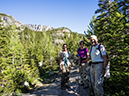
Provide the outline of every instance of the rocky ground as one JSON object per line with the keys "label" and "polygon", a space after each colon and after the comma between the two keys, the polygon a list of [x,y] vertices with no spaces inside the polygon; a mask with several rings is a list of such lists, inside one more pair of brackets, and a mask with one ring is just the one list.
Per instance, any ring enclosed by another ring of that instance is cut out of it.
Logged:
{"label": "rocky ground", "polygon": [[74,65],[71,70],[70,75],[70,81],[69,85],[70,83],[70,88],[69,88],[65,90],[61,90],[60,86],[60,82],[61,78],[60,75],[58,75],[54,82],[49,84],[42,84],[45,85],[36,91],[34,91],[34,90],[27,94],[22,95],[25,96],[89,96],[90,89],[89,88],[85,89],[82,88],[84,87],[79,84],[80,82],[80,76],[78,76],[78,66],[76,66]]}

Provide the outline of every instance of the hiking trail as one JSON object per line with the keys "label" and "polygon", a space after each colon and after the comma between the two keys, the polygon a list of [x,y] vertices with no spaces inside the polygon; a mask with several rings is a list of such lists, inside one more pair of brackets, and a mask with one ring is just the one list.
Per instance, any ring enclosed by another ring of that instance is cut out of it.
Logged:
{"label": "hiking trail", "polygon": [[69,82],[70,88],[66,89],[67,90],[62,90],[60,86],[61,77],[58,75],[54,82],[49,84],[43,84],[45,85],[36,91],[32,91],[29,93],[21,96],[89,96],[90,89],[89,88],[85,89],[83,89],[83,86],[79,85],[80,77],[78,74],[78,66],[74,65],[73,65],[71,69],[70,74]]}

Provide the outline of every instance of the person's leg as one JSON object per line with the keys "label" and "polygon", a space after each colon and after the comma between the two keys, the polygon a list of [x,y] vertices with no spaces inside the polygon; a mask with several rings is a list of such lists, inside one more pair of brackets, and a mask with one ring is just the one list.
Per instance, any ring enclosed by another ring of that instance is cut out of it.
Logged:
{"label": "person's leg", "polygon": [[96,94],[95,85],[95,72],[94,65],[92,63],[90,71],[91,83],[94,90],[94,94]]}
{"label": "person's leg", "polygon": [[90,67],[92,67],[88,65],[88,64],[87,62],[86,71],[86,76],[88,77],[86,77],[90,83],[91,80],[90,79]]}
{"label": "person's leg", "polygon": [[87,70],[87,74],[88,84],[91,90],[91,80],[90,71],[91,65],[90,67],[88,63]]}
{"label": "person's leg", "polygon": [[87,67],[87,66],[84,62],[83,64],[83,81],[85,86],[84,87],[84,88],[88,88],[89,84],[88,83],[87,74],[87,69],[86,71]]}
{"label": "person's leg", "polygon": [[65,81],[66,83],[65,79],[66,73],[62,73],[61,80],[61,89],[64,89],[65,87]]}
{"label": "person's leg", "polygon": [[79,66],[79,71],[81,79],[81,83],[79,84],[84,85],[83,80],[83,66],[81,66],[83,65]]}
{"label": "person's leg", "polygon": [[70,71],[68,66],[66,69],[66,81],[65,85],[68,89],[70,86],[69,85],[69,81]]}
{"label": "person's leg", "polygon": [[63,89],[65,89],[65,85],[66,79],[65,80],[66,74],[66,69],[64,65],[62,65],[62,69],[61,80],[61,89],[65,90]]}
{"label": "person's leg", "polygon": [[100,76],[103,69],[103,64],[101,62],[100,64],[96,64],[95,67],[95,88],[97,95],[95,96],[103,96],[104,95],[103,84],[104,78],[103,76],[100,80]]}

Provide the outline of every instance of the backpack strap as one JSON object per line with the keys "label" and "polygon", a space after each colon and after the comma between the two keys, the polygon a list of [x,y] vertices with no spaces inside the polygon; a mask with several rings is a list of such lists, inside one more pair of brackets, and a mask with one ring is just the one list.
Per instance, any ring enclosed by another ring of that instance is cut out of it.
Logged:
{"label": "backpack strap", "polygon": [[100,46],[103,44],[99,43],[98,48],[100,52]]}
{"label": "backpack strap", "polygon": [[[100,50],[100,46],[102,45],[101,42],[98,46],[98,49],[100,52],[102,58],[102,54]],[[108,62],[109,60],[109,58],[106,51],[106,55]],[[106,49],[105,48],[105,50],[106,50]]]}
{"label": "backpack strap", "polygon": [[68,57],[69,59],[69,53],[70,53],[67,49]]}
{"label": "backpack strap", "polygon": [[[102,45],[100,42],[97,49],[100,51],[101,57],[102,55],[100,50],[100,46]],[[93,45],[91,45],[90,52],[91,55]]]}
{"label": "backpack strap", "polygon": [[90,56],[91,54],[93,45],[91,45],[90,50]]}
{"label": "backpack strap", "polygon": [[[102,57],[102,55],[100,50],[100,46],[103,44],[100,43],[98,47],[99,50]],[[106,51],[106,55],[108,62],[110,60],[107,54],[107,53]],[[105,50],[106,50],[106,49],[105,48]]]}
{"label": "backpack strap", "polygon": [[103,44],[99,43],[98,48],[96,48],[100,51],[101,57],[102,57],[101,51],[100,50],[100,46]]}

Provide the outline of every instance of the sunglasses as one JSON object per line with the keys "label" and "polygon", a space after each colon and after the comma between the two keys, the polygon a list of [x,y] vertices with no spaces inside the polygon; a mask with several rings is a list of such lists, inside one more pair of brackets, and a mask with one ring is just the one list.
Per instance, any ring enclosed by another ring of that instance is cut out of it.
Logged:
{"label": "sunglasses", "polygon": [[96,40],[91,40],[89,41],[94,42]]}

